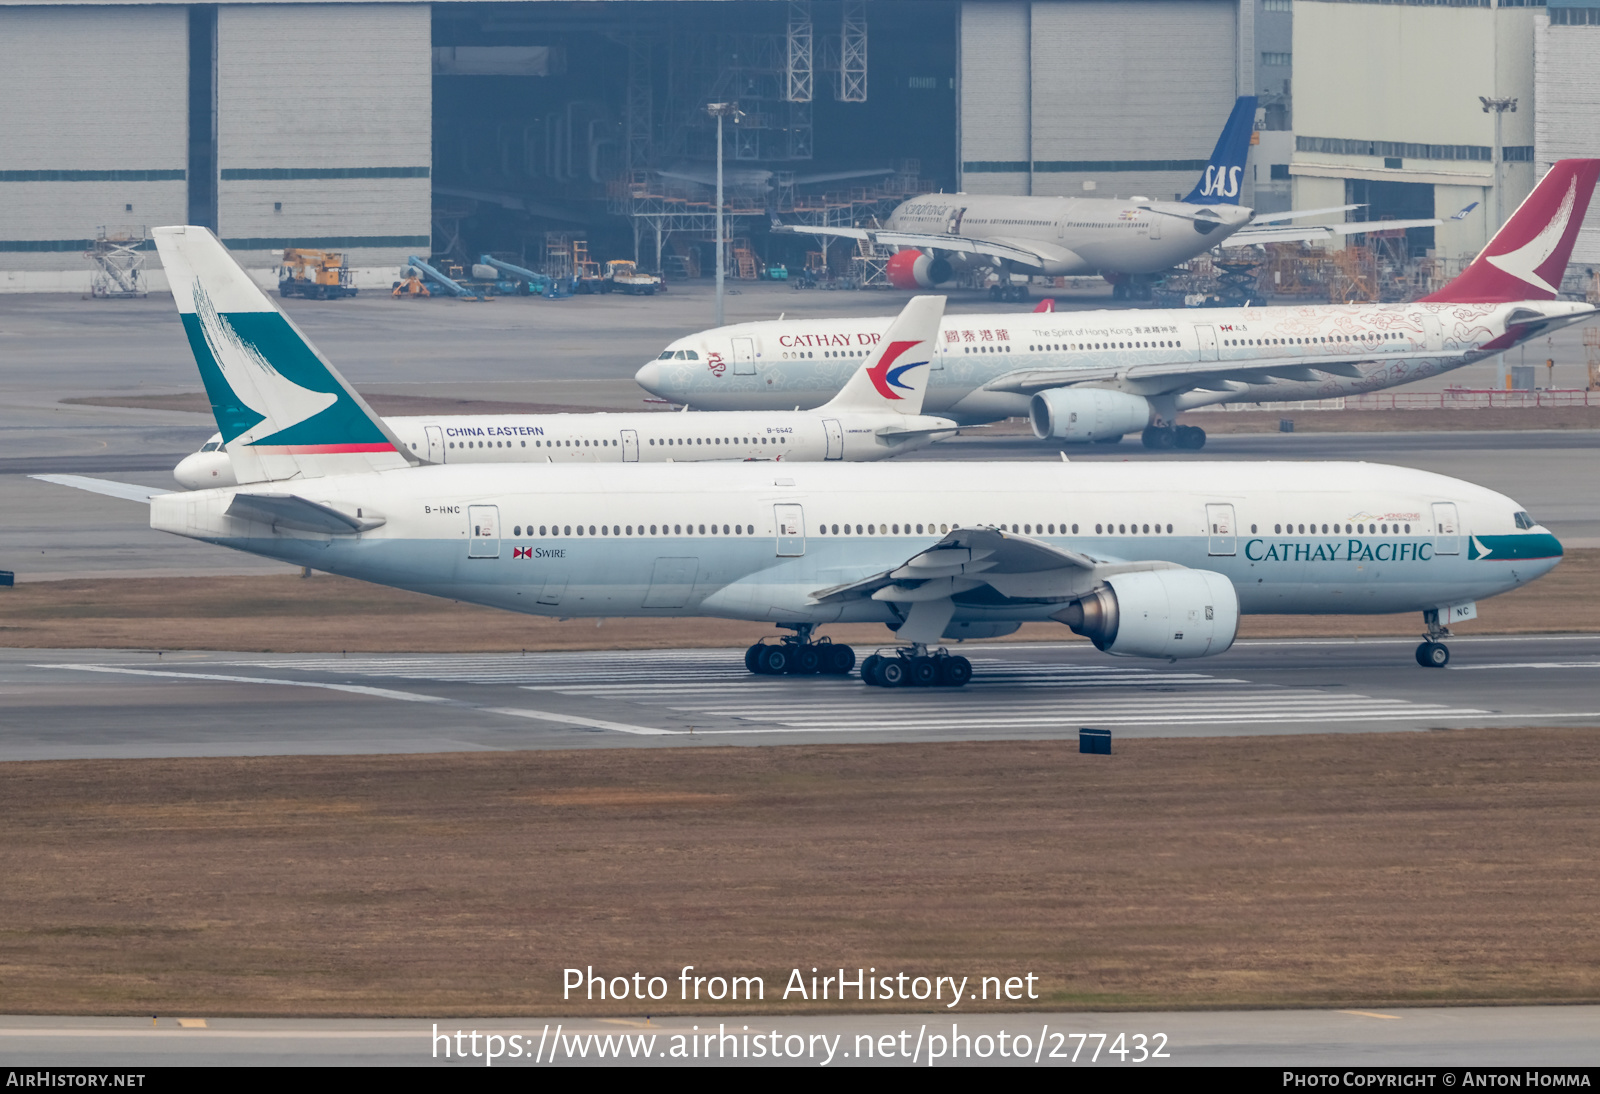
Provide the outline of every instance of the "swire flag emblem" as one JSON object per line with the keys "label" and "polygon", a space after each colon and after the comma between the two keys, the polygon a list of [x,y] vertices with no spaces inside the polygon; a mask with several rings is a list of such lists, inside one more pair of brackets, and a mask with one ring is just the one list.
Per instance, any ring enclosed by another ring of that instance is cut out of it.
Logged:
{"label": "swire flag emblem", "polygon": [[533,556],[533,548],[529,547],[513,547],[513,559],[527,558],[531,559]]}
{"label": "swire flag emblem", "polygon": [[895,361],[910,349],[922,344],[918,341],[897,341],[889,344],[878,361],[867,373],[878,393],[885,399],[898,401],[903,397],[891,389],[898,388],[903,391],[915,391],[910,385],[901,381],[901,376],[908,371],[928,363],[924,361],[895,366]]}

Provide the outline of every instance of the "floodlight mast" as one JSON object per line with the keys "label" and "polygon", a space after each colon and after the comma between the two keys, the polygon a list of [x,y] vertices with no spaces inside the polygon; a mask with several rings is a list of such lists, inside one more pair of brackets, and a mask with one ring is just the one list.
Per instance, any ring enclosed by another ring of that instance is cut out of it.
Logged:
{"label": "floodlight mast", "polygon": [[1502,225],[1501,168],[1503,151],[1502,142],[1502,119],[1506,112],[1517,112],[1518,98],[1500,98],[1479,96],[1483,112],[1494,114],[1494,143],[1491,151],[1493,187],[1493,222],[1489,232],[1490,238]]}
{"label": "floodlight mast", "polygon": [[715,327],[724,326],[725,241],[724,234],[723,143],[723,118],[732,118],[736,121],[743,116],[737,103],[708,103],[706,109],[709,114],[717,119],[716,186],[716,258]]}

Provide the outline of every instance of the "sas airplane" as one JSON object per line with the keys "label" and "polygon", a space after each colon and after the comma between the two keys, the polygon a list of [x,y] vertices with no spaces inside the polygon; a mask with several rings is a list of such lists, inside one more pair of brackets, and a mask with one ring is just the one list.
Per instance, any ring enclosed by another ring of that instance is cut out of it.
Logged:
{"label": "sas airplane", "polygon": [[[433,464],[694,462],[712,460],[875,461],[920,448],[957,430],[953,420],[920,414],[928,373],[928,356],[911,353],[913,347],[933,344],[943,311],[944,297],[913,297],[880,342],[874,342],[840,392],[814,411],[775,410],[697,414],[651,412],[531,415],[409,416],[381,419],[385,432],[420,461]],[[234,470],[239,441],[229,444],[219,432],[177,465],[173,476],[186,489],[235,486],[242,480]],[[686,359],[699,360],[697,351],[681,351]],[[706,362],[717,368],[718,357]]]}
{"label": "sas airplane", "polygon": [[[1121,199],[962,194],[919,194],[896,207],[883,226],[868,229],[774,224],[772,231],[847,238],[895,251],[886,268],[890,284],[901,289],[931,288],[954,280],[960,271],[985,266],[1020,275],[1103,275],[1114,284],[1114,299],[1149,299],[1152,277],[1218,246],[1239,247],[1261,243],[1310,240],[1441,224],[1439,219],[1367,222],[1293,227],[1278,222],[1358,208],[1352,205],[1257,216],[1238,202],[1253,130],[1256,98],[1238,98],[1199,181],[1181,201],[1156,201],[1144,196]],[[1025,300],[1028,291],[1006,276],[996,291],[997,299]]]}
{"label": "sas airplane", "polygon": [[[1180,412],[1219,403],[1331,398],[1389,388],[1470,364],[1597,313],[1589,304],[1556,300],[1558,287],[1592,196],[1600,159],[1556,163],[1468,268],[1447,286],[1415,303],[1271,306],[1198,310],[1115,310],[947,316],[923,408],[967,426],[1027,414],[1038,437],[1062,441],[1115,443],[1126,433],[1141,432],[1147,447],[1199,449],[1205,432],[1174,421]],[[815,405],[829,399],[860,361],[856,347],[873,343],[886,319],[849,319],[746,322],[680,338],[636,374],[641,386],[663,398],[707,411]],[[715,352],[734,366],[715,373],[685,358]]]}
{"label": "sas airplane", "polygon": [[876,686],[965,684],[973,669],[966,659],[939,648],[940,639],[1004,635],[1026,621],[1058,620],[1109,654],[1171,659],[1218,655],[1232,645],[1241,613],[1423,613],[1428,638],[1416,651],[1419,664],[1443,666],[1449,622],[1475,617],[1477,601],[1532,581],[1558,564],[1562,546],[1509,497],[1431,472],[1356,463],[903,463],[892,466],[831,463],[573,464],[426,464],[371,413],[205,228],[164,227],[153,232],[184,326],[236,465],[255,472],[244,486],[152,495],[150,489],[69,475],[39,478],[148,503],[155,529],[361,580],[527,613],[568,617],[710,617],[769,622],[793,633],[745,651],[753,673],[846,673],[856,661],[851,648],[813,637],[819,625],[878,621],[894,632],[897,647],[865,658],[861,676]]}

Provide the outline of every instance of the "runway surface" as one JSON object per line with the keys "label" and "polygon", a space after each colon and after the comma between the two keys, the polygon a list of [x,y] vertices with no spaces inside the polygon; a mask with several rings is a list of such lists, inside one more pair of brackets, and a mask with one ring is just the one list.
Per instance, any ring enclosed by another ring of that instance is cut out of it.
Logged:
{"label": "runway surface", "polygon": [[[932,1066],[956,1064],[1080,1067],[1221,1066],[1441,1069],[1428,1086],[1435,1090],[1464,1084],[1461,1069],[1511,1066],[1574,1070],[1596,1064],[1600,1006],[1562,1007],[1402,1008],[1371,1010],[861,1015],[760,1017],[714,1014],[681,1018],[595,1020],[581,1018],[408,1020],[184,1019],[110,1018],[0,1017],[0,1066],[75,1066],[125,1069],[179,1065],[484,1066],[490,1042],[470,1034],[497,1035],[500,1068],[548,1064],[595,1066],[782,1064],[793,1066]],[[673,1059],[672,1047],[699,1035],[699,1058]],[[703,1037],[728,1032],[730,1041],[713,1040],[708,1060]],[[454,1054],[456,1030],[464,1034],[465,1059]],[[759,1058],[752,1046],[758,1035],[766,1044]],[[1006,1056],[1000,1054],[1000,1031],[1006,1032]],[[767,1047],[776,1045],[784,1055],[775,1061]]]}
{"label": "runway surface", "polygon": [[0,650],[0,701],[8,711],[0,730],[0,761],[72,758],[403,753],[478,750],[1073,738],[1083,726],[1110,728],[1117,738],[1418,731],[1467,727],[1600,724],[1600,697],[1592,685],[1600,666],[1600,636],[1457,638],[1449,669],[1423,670],[1412,659],[1414,640],[1249,641],[1215,660],[1159,665],[1108,658],[1083,643],[971,646],[975,679],[966,689],[878,689],[851,677],[756,677],[745,671],[740,650],[627,651],[509,655],[260,655],[118,651]]}

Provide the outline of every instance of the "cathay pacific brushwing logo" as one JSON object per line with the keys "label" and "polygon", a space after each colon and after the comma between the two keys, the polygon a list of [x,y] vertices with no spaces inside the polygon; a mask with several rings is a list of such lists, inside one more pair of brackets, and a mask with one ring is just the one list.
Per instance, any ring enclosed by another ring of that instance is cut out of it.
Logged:
{"label": "cathay pacific brushwing logo", "polygon": [[915,390],[912,386],[902,381],[901,377],[907,372],[929,362],[919,361],[896,366],[894,362],[909,350],[921,344],[921,341],[893,341],[883,352],[877,364],[866,371],[877,391],[884,399],[897,401],[903,398],[891,388],[898,388],[909,393]]}
{"label": "cathay pacific brushwing logo", "polygon": [[201,284],[197,280],[194,286],[195,311],[207,348],[226,385],[249,410],[262,419],[226,441],[252,444],[263,437],[278,433],[308,419],[332,406],[338,399],[334,393],[315,391],[301,386],[286,378],[271,365],[253,344],[240,336],[228,319],[217,311]]}
{"label": "cathay pacific brushwing logo", "polygon": [[1498,255],[1487,255],[1488,262],[1516,278],[1554,295],[1558,290],[1536,272],[1552,255],[1560,244],[1575,208],[1578,179],[1574,176],[1552,219],[1538,235],[1518,249]]}

